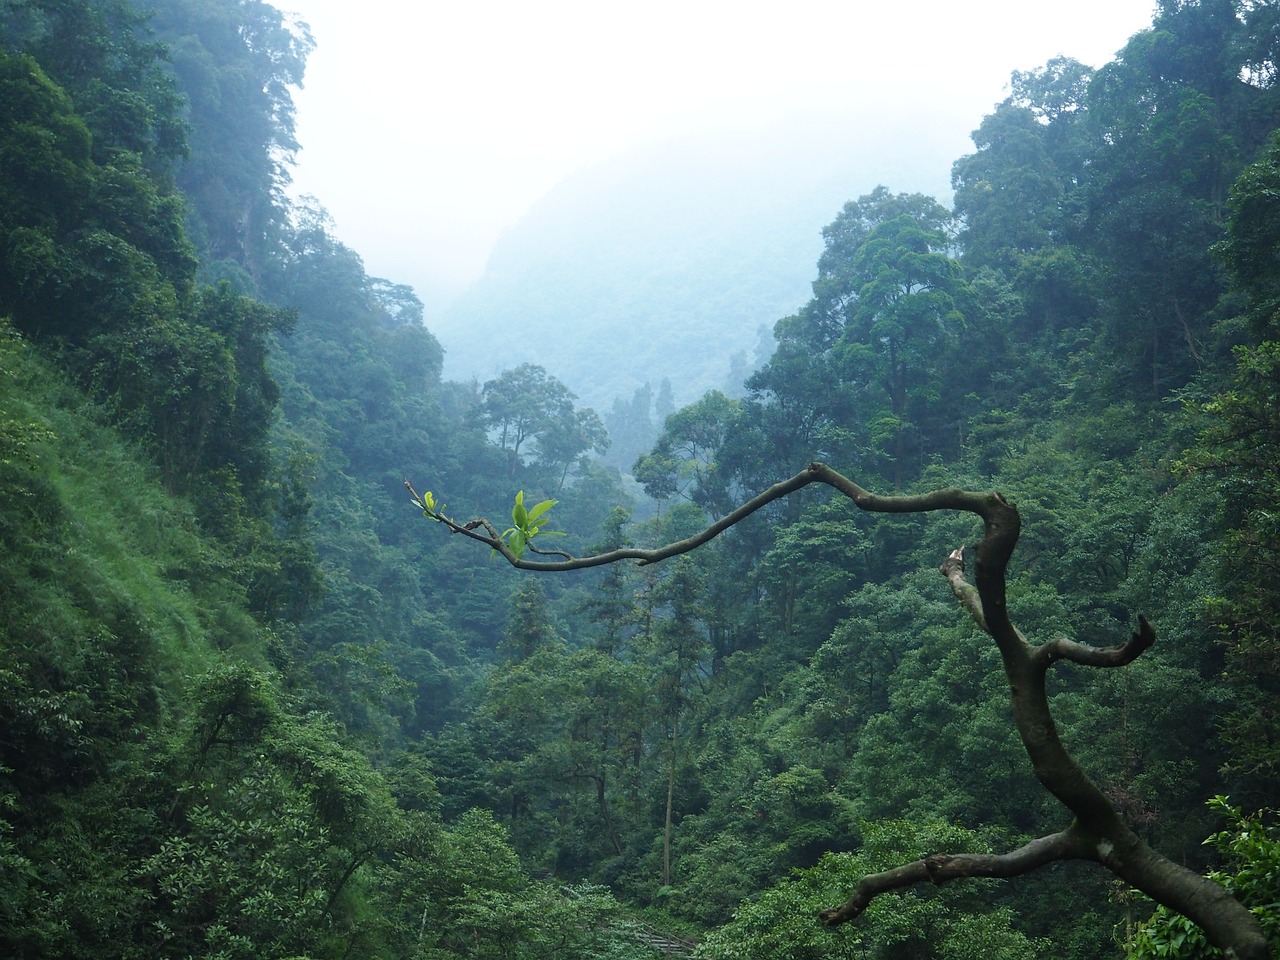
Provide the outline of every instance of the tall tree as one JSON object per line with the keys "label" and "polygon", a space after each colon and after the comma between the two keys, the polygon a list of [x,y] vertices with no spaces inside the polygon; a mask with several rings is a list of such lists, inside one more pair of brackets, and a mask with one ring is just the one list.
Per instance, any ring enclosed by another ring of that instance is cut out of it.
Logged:
{"label": "tall tree", "polygon": [[153,36],[145,10],[126,0],[6,0],[0,4],[0,34],[6,51],[29,53],[70,96],[92,132],[95,162],[106,165],[125,154],[140,157],[147,172],[166,186],[171,185],[175,164],[185,156],[190,128],[184,121],[180,92],[166,70],[167,48]]}
{"label": "tall tree", "polygon": [[116,331],[174,317],[193,288],[196,262],[182,230],[180,201],[162,189],[141,169],[136,154],[113,156],[104,165],[93,158],[93,138],[70,98],[29,56],[0,54],[0,92],[8,108],[0,130],[0,153],[7,169],[5,191],[0,203],[0,248],[6,252],[0,271],[0,309],[12,315],[18,327],[29,335],[82,345],[100,331]]}
{"label": "tall tree", "polygon": [[727,494],[729,480],[715,459],[732,428],[740,410],[740,404],[718,391],[710,391],[698,401],[669,415],[652,451],[637,458],[632,472],[651,497],[663,499],[679,495],[714,513],[720,512]]}
{"label": "tall tree", "polygon": [[479,423],[488,431],[501,449],[507,451],[510,469],[513,473],[523,461],[521,448],[531,441],[536,448],[536,459],[545,466],[559,471],[558,481],[561,486],[571,465],[588,450],[604,451],[608,444],[608,436],[598,416],[591,409],[576,410],[573,403],[575,396],[565,385],[537,364],[524,363],[485,383],[476,413]]}
{"label": "tall tree", "polygon": [[819,260],[813,299],[795,316],[780,321],[776,329],[779,345],[772,359],[747,382],[752,393],[773,408],[763,422],[782,416],[783,422],[769,432],[790,436],[795,458],[818,455],[861,463],[884,472],[897,489],[920,464],[925,450],[935,450],[944,436],[936,430],[944,385],[939,373],[946,342],[964,324],[969,296],[959,265],[950,255],[951,214],[933,199],[917,194],[893,194],[883,187],[847,204],[836,219],[824,229],[825,249]]}
{"label": "tall tree", "polygon": [[672,883],[672,843],[679,771],[684,758],[685,721],[700,678],[699,670],[711,652],[701,622],[701,576],[691,563],[678,561],[668,577],[655,586],[653,600],[661,609],[648,638],[648,662],[653,673],[661,740],[665,746],[665,801],[663,818],[661,883],[665,887]]}
{"label": "tall tree", "polygon": [[1087,126],[1093,147],[1084,181],[1083,238],[1105,259],[1104,312],[1108,337],[1130,361],[1135,383],[1157,398],[1185,384],[1206,361],[1211,312],[1225,286],[1221,270],[1208,254],[1208,247],[1221,236],[1229,187],[1280,118],[1276,87],[1253,79],[1247,69],[1248,7],[1233,0],[1203,0],[1193,3],[1165,0],[1152,26],[1131,38],[1114,62],[1099,70],[1089,85]]}

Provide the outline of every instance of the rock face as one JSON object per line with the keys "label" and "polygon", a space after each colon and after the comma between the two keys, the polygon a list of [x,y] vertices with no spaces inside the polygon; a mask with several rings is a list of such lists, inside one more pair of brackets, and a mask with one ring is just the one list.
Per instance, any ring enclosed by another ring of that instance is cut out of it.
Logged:
{"label": "rock face", "polygon": [[802,117],[671,140],[639,148],[574,175],[545,196],[495,248],[482,279],[431,326],[447,349],[445,374],[449,379],[485,381],[519,362],[537,362],[575,391],[586,405],[606,410],[614,397],[630,398],[637,387],[670,377],[678,404],[688,403],[710,388],[739,392],[743,375],[768,358],[774,321],[795,311],[807,300],[824,228],[845,202],[884,184],[894,191],[921,191],[948,201],[949,163],[965,147],[954,123],[934,123],[917,111],[902,119],[877,116],[837,117],[818,111]]}

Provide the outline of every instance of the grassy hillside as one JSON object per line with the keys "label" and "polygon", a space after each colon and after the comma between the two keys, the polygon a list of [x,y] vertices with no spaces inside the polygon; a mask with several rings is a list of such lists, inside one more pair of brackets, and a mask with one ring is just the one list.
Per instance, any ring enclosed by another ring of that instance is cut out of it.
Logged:
{"label": "grassy hillside", "polygon": [[244,597],[228,575],[232,561],[198,532],[191,506],[164,493],[153,466],[103,424],[81,394],[7,327],[3,328],[4,371],[0,381],[0,477],[6,501],[15,507],[3,513],[4,579],[11,588],[0,602],[6,611],[6,642],[46,662],[54,673],[41,679],[70,686],[80,668],[97,658],[139,658],[139,662],[117,664],[127,674],[146,663],[153,666],[161,685],[155,692],[163,701],[180,694],[184,677],[209,666],[223,651],[258,658],[264,641],[260,629],[244,610]]}

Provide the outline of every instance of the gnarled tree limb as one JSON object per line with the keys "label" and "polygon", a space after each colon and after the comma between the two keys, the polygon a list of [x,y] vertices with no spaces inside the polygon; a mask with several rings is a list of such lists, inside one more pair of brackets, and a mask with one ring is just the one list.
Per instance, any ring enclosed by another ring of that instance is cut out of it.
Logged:
{"label": "gnarled tree limb", "polygon": [[532,560],[516,555],[486,520],[461,525],[432,509],[409,487],[414,502],[428,516],[458,533],[485,544],[520,569],[550,571],[582,569],[625,560],[648,564],[692,551],[769,504],[812,483],[822,483],[844,494],[860,509],[871,512],[906,513],[952,510],[973,513],[983,521],[983,534],[974,552],[974,584],[964,580],[964,552],[955,550],[940,567],[959,602],[1000,651],[1008,683],[1014,722],[1037,778],[1074,816],[1072,827],[1003,855],[954,854],[933,856],[863,879],[845,905],[821,913],[822,921],[835,926],[856,917],[876,895],[922,881],[937,883],[964,876],[1016,876],[1057,860],[1091,858],[1158,902],[1192,919],[1230,960],[1268,960],[1271,951],[1255,917],[1221,886],[1159,854],[1138,837],[1061,743],[1048,703],[1044,679],[1050,666],[1059,660],[1100,667],[1118,667],[1130,663],[1154,642],[1155,632],[1143,617],[1131,640],[1117,647],[1097,648],[1061,638],[1033,647],[1012,623],[1007,609],[1006,570],[1020,533],[1021,518],[1014,504],[998,493],[977,493],[949,487],[920,495],[882,496],[869,492],[823,463],[812,463],[798,474],[767,489],[694,536],[655,549],[623,548],[583,558]]}
{"label": "gnarled tree limb", "polygon": [[[1126,666],[1154,644],[1156,637],[1154,629],[1146,618],[1140,615],[1138,630],[1123,644],[1101,648],[1065,638],[1057,638],[1046,642],[1033,649],[1033,659],[1047,667],[1061,659],[1087,666],[1108,668]],[[939,569],[948,582],[956,598],[984,632],[989,632],[979,591],[964,578],[964,549],[959,547],[951,553]]]}
{"label": "gnarled tree limb", "polygon": [[812,483],[821,483],[835,488],[848,497],[861,509],[874,512],[913,513],[950,509],[976,513],[986,518],[993,503],[1003,502],[999,494],[977,494],[949,488],[922,495],[902,496],[882,496],[870,493],[828,466],[815,462],[792,477],[771,486],[699,533],[658,548],[627,547],[582,557],[563,554],[564,559],[557,561],[533,560],[518,557],[487,519],[458,523],[441,512],[430,508],[408,480],[403,481],[412,503],[430,518],[446,526],[450,531],[481,543],[500,553],[512,566],[526,570],[561,572],[605,565],[625,560],[635,560],[644,566],[697,549],[769,504]]}
{"label": "gnarled tree limb", "polygon": [[1139,629],[1125,643],[1103,648],[1096,647],[1065,638],[1057,638],[1046,642],[1036,649],[1034,656],[1038,662],[1044,660],[1046,667],[1061,659],[1082,665],[1105,668],[1123,667],[1129,664],[1154,644],[1156,637],[1154,629],[1145,617],[1139,615]]}
{"label": "gnarled tree limb", "polygon": [[1083,834],[1074,825],[1064,831],[1034,840],[1007,854],[934,854],[905,865],[865,877],[858,883],[849,899],[840,907],[820,912],[820,920],[829,926],[836,926],[857,918],[878,895],[926,881],[939,885],[953,879],[973,877],[1005,878],[1024,874],[1052,862],[1073,859],[1096,859]]}
{"label": "gnarled tree limb", "polygon": [[964,578],[964,548],[957,548],[948,556],[939,569],[947,580],[954,594],[961,605],[970,615],[981,630],[988,631],[980,597],[977,589]]}

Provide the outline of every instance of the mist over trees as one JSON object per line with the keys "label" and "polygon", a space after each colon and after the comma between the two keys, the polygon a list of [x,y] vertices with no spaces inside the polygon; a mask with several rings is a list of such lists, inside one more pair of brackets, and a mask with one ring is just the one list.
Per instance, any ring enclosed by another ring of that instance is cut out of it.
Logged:
{"label": "mist over trees", "polygon": [[[959,608],[937,564],[983,532],[955,512],[865,514],[825,485],[801,483],[738,514],[740,504],[817,461],[896,503],[947,488],[1000,492],[1021,518],[1021,538],[1001,577],[1011,622],[1045,651],[1121,645],[1145,614],[1156,639],[1121,670],[1054,669],[1044,695],[1063,743],[1136,840],[1232,892],[1275,949],[1280,670],[1277,578],[1280,117],[1274,4],[1162,1],[1151,24],[1098,70],[1064,58],[1018,74],[951,170],[955,204],[877,176],[832,202],[788,301],[736,286],[732,296],[768,311],[734,320],[723,346],[644,333],[649,373],[612,379],[606,339],[510,334],[529,353],[453,381],[435,320],[403,283],[370,276],[318,203],[285,195],[296,140],[292,96],[315,40],[272,4],[229,0],[0,0],[0,955],[26,957],[651,957],[676,950],[706,958],[1210,957],[1220,955],[1162,887],[1080,865],[889,891],[835,931],[817,920],[871,878],[940,854],[1015,851],[1066,826],[1016,736],[1002,656],[970,604]],[[475,536],[535,564],[591,555],[641,556],[716,524],[719,537],[660,564],[617,563],[551,576],[513,569]],[[593,267],[564,248],[533,264],[569,296],[590,287]],[[633,316],[660,314],[669,273],[638,267]],[[671,252],[697,289],[721,268],[694,249]],[[611,212],[620,249],[645,226],[625,204]],[[746,235],[738,249],[789,251],[786,237]]]}
{"label": "mist over trees", "polygon": [[[834,122],[826,110],[799,110],[794,117],[646,144],[574,174],[547,194],[496,244],[483,277],[436,319],[436,332],[451,345],[445,371],[450,378],[489,380],[503,368],[533,361],[557,373],[596,410],[607,410],[614,399],[629,400],[647,381],[654,390],[669,377],[681,403],[691,402],[707,389],[739,392],[746,375],[772,353],[771,324],[805,298],[823,223],[848,197],[891,175],[915,189],[945,190],[947,147],[929,135],[931,115],[923,105],[908,119],[884,107],[849,111]],[[922,156],[907,148],[906,128],[913,144],[934,144]]]}

